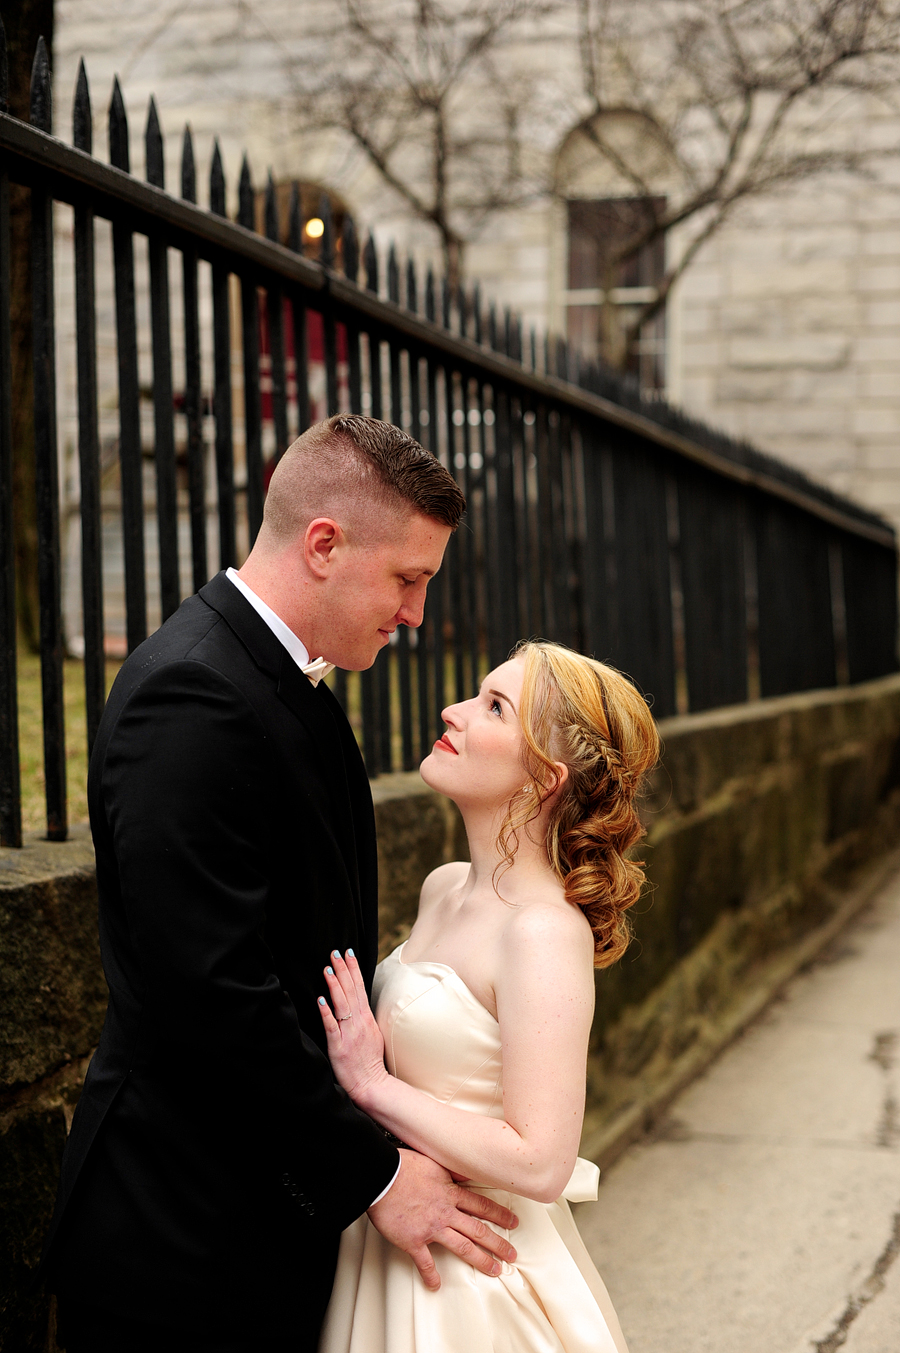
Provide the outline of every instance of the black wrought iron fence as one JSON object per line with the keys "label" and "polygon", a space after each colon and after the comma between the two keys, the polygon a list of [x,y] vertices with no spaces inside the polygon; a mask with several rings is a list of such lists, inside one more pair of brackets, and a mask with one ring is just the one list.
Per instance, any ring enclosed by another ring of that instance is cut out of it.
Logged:
{"label": "black wrought iron fence", "polygon": [[[102,713],[110,605],[104,605],[104,553],[121,546],[126,647],[131,650],[216,569],[240,562],[262,519],[267,465],[312,418],[344,408],[392,419],[415,433],[457,476],[470,507],[430,593],[421,631],[400,630],[369,673],[336,675],[336,691],[356,724],[370,774],[413,767],[438,734],[442,707],[471,693],[485,667],[501,662],[518,637],[539,633],[593,652],[634,675],[662,715],[879,676],[896,668],[896,540],[887,523],[762,454],[707,429],[596,367],[582,367],[563,344],[523,334],[520,322],[427,275],[420,300],[416,269],[389,251],[384,282],[371,236],[361,254],[350,218],[336,240],[325,200],[319,258],[306,258],[300,193],[295,185],[285,221],[271,179],[264,195],[264,234],[254,231],[257,200],[246,161],[239,182],[237,221],[226,219],[226,180],[217,146],[212,156],[208,210],[199,207],[191,131],[184,134],[180,198],[165,191],[160,124],[152,100],[146,128],[146,182],[131,174],[125,108],[116,83],[109,111],[110,165],[93,157],[91,103],[83,64],[75,91],[72,146],[52,136],[48,58],[40,43],[33,70],[30,125],[5,112],[5,53],[0,56],[0,520],[3,578],[0,599],[0,826],[3,844],[20,844],[12,530],[9,182],[30,191],[43,718],[48,836],[66,835],[65,729],[62,698],[63,624],[55,323],[62,305],[53,269],[67,245],[54,235],[54,213],[71,210],[81,577],[81,620],[89,743]],[[98,230],[110,230],[117,432],[103,443],[98,408]]]}

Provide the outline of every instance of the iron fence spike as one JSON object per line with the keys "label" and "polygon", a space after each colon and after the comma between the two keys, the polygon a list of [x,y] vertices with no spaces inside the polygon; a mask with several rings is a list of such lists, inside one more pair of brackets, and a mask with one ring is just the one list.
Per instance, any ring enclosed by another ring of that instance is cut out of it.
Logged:
{"label": "iron fence spike", "polygon": [[492,350],[497,351],[499,342],[496,306],[495,302],[491,302],[489,306],[488,315],[488,345]]}
{"label": "iron fence spike", "polygon": [[182,198],[196,204],[196,174],[192,135],[189,124],[186,123],[183,136],[181,182],[181,192]]}
{"label": "iron fence spike", "polygon": [[146,159],[146,176],[148,182],[160,188],[165,188],[164,144],[155,99],[151,94],[149,105],[145,137]]}
{"label": "iron fence spike", "polygon": [[347,213],[344,218],[342,232],[342,256],[344,276],[355,284],[358,280],[359,264],[359,254],[358,241],[354,222],[351,215]]}
{"label": "iron fence spike", "polygon": [[464,286],[460,283],[457,288],[457,308],[459,324],[459,332],[461,337],[467,337],[467,331],[468,305]]}
{"label": "iron fence spike", "polygon": [[127,117],[118,77],[115,75],[108,119],[109,154],[110,164],[126,172],[130,172],[130,156]]}
{"label": "iron fence spike", "polygon": [[302,212],[299,185],[295,179],[292,183],[289,214],[289,247],[297,253],[302,253]]}
{"label": "iron fence spike", "polygon": [[279,229],[277,195],[273,177],[271,169],[268,174],[265,198],[265,236],[276,243],[279,239]]}
{"label": "iron fence spike", "polygon": [[433,322],[436,320],[436,306],[435,281],[432,267],[429,265],[426,276],[425,293],[425,315],[427,319]]}
{"label": "iron fence spike", "polygon": [[321,238],[319,261],[323,267],[330,269],[334,267],[334,229],[333,216],[330,198],[324,193],[320,197],[319,214],[323,224],[323,230]]}
{"label": "iron fence spike", "polygon": [[366,275],[366,288],[377,295],[379,289],[378,258],[374,237],[370,231],[365,248],[364,260]]}
{"label": "iron fence spike", "polygon": [[449,330],[451,326],[452,300],[449,280],[445,274],[441,282],[441,300],[442,320],[443,326]]}
{"label": "iron fence spike", "polygon": [[0,15],[0,112],[5,113],[9,111],[8,51],[5,27]]}
{"label": "iron fence spike", "polygon": [[414,313],[418,313],[418,292],[416,270],[413,258],[409,257],[407,260],[406,273],[406,303],[407,309]]}
{"label": "iron fence spike", "polygon": [[238,211],[238,223],[251,231],[255,229],[254,197],[251,174],[248,159],[245,152],[242,161],[238,191],[239,206]]}
{"label": "iron fence spike", "polygon": [[76,148],[92,154],[92,114],[89,88],[85,65],[83,58],[79,65],[73,104],[73,143]]}
{"label": "iron fence spike", "polygon": [[223,164],[218,138],[215,139],[210,172],[210,210],[215,214],[226,217],[226,188]]}
{"label": "iron fence spike", "polygon": [[399,304],[400,298],[399,264],[395,246],[392,241],[389,251],[387,269],[388,297],[393,302]]}
{"label": "iron fence spike", "polygon": [[473,337],[476,343],[481,344],[483,340],[483,323],[481,297],[480,285],[476,282],[472,295]]}
{"label": "iron fence spike", "polygon": [[40,36],[37,41],[32,70],[30,92],[30,121],[33,126],[49,134],[52,129],[52,99],[49,58],[44,38]]}

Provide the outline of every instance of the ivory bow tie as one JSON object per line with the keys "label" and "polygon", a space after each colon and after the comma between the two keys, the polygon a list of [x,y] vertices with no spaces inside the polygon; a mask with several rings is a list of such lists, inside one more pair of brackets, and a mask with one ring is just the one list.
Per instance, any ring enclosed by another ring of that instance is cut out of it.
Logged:
{"label": "ivory bow tie", "polygon": [[314,687],[334,669],[334,664],[327,662],[324,658],[320,657],[301,668],[302,672],[308,677]]}

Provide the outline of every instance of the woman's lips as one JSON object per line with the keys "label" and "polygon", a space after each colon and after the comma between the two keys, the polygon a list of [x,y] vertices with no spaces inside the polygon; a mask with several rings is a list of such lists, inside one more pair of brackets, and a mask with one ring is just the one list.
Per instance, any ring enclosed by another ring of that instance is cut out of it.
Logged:
{"label": "woman's lips", "polygon": [[444,734],[442,738],[435,742],[434,747],[435,749],[439,748],[449,751],[455,755],[458,755],[457,751]]}

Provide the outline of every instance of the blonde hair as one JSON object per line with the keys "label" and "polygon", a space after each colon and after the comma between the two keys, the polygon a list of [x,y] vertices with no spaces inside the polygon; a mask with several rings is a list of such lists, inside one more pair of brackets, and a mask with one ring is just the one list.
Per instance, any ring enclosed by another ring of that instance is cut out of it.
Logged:
{"label": "blonde hair", "polygon": [[632,935],[626,912],[638,899],[645,877],[643,862],[627,858],[626,852],[645,834],[634,803],[643,779],[659,758],[659,739],[656,726],[645,700],[629,679],[612,667],[546,640],[520,642],[512,656],[523,658],[525,666],[519,716],[524,738],[524,763],[530,781],[512,798],[498,836],[501,853],[500,874],[512,865],[518,845],[518,834],[540,813],[542,802],[559,784],[558,762],[565,765],[568,775],[549,811],[545,842],[551,866],[564,886],[566,899],[584,911],[595,937],[595,967],[608,967],[623,955]]}

